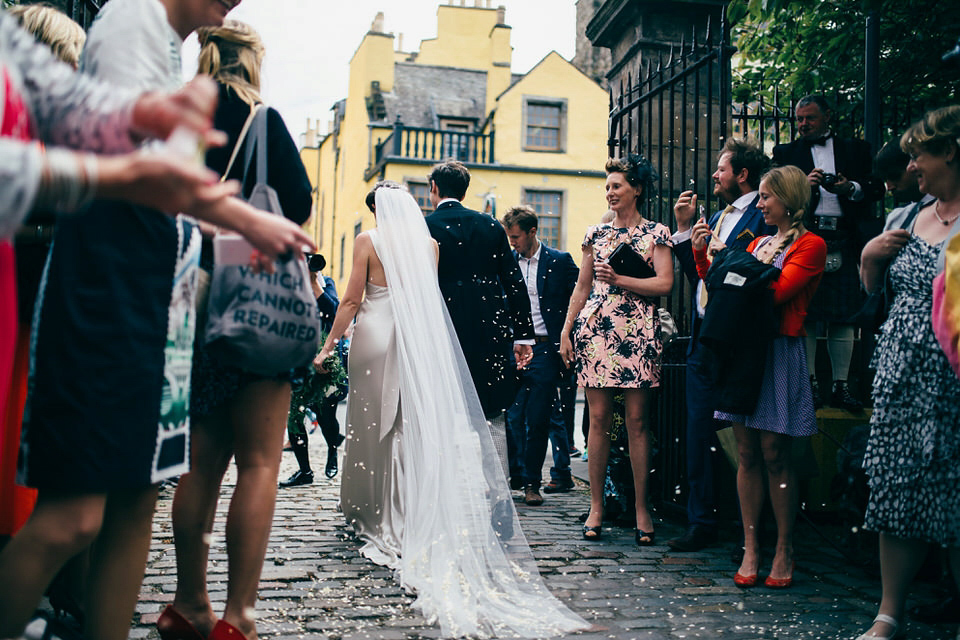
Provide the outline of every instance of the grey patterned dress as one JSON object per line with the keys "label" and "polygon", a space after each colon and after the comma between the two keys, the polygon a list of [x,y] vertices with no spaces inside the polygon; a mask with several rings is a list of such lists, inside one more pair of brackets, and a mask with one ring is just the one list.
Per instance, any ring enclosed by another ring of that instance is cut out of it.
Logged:
{"label": "grey patterned dress", "polygon": [[890,265],[890,280],[895,295],[888,319],[884,325],[873,358],[876,374],[873,390],[874,411],[871,420],[871,432],[864,460],[864,468],[868,476],[871,494],[865,518],[865,528],[903,538],[922,540],[952,547],[960,545],[960,381],[952,371],[934,336],[931,319],[932,301],[932,281],[938,273],[937,260],[941,249],[913,236]]}

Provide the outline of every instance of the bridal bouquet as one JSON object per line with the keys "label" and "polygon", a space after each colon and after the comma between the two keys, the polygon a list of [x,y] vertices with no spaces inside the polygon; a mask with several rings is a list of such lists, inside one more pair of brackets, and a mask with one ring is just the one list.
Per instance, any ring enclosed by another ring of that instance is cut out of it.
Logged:
{"label": "bridal bouquet", "polygon": [[[337,351],[325,362],[326,372],[318,372],[311,363],[302,374],[294,377],[291,381],[292,394],[288,422],[288,428],[291,433],[300,433],[304,428],[304,421],[307,407],[317,407],[324,399],[338,394],[341,399],[346,396],[347,384],[346,356],[345,350],[338,347]],[[322,333],[320,339],[320,346],[324,343],[327,334]]]}

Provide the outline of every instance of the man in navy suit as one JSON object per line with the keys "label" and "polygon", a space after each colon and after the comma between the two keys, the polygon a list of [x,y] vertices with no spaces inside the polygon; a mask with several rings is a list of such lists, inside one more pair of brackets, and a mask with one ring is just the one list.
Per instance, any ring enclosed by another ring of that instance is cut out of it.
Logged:
{"label": "man in navy suit", "polygon": [[426,217],[428,230],[439,246],[438,277],[441,290],[478,394],[483,411],[488,419],[499,419],[513,400],[516,386],[515,368],[525,366],[532,356],[533,328],[526,288],[502,226],[493,217],[465,208],[461,203],[469,185],[470,173],[462,163],[450,159],[433,167],[430,176],[430,197],[436,211]]}
{"label": "man in navy suit", "polygon": [[[716,496],[714,481],[714,463],[720,449],[715,430],[722,426],[713,419],[714,405],[711,377],[699,336],[706,298],[703,282],[698,277],[692,253],[691,231],[697,217],[697,197],[693,191],[684,191],[679,197],[674,209],[678,230],[673,237],[675,254],[689,280],[692,291],[691,306],[692,312],[691,337],[687,353],[686,384],[687,426],[686,431],[688,498],[687,506],[688,528],[683,536],[667,541],[674,551],[697,551],[717,541]],[[716,171],[713,175],[714,192],[727,206],[713,215],[708,222],[712,231],[710,246],[713,251],[726,246],[743,249],[757,236],[775,233],[776,229],[765,225],[762,214],[757,207],[759,182],[768,162],[759,144],[753,139],[729,138],[720,152]]]}
{"label": "man in navy suit", "polygon": [[507,413],[508,450],[511,455],[511,479],[513,484],[517,474],[522,478],[526,504],[535,506],[543,503],[540,489],[548,439],[553,428],[554,450],[554,466],[551,470],[551,482],[543,488],[545,493],[565,492],[574,488],[569,465],[570,458],[565,426],[552,420],[555,406],[559,403],[558,389],[563,368],[559,354],[560,338],[570,298],[577,280],[579,270],[570,254],[546,246],[537,238],[538,218],[531,206],[510,207],[503,218],[503,224],[521,271],[529,300],[534,329],[533,358],[521,375],[521,385],[514,402]]}

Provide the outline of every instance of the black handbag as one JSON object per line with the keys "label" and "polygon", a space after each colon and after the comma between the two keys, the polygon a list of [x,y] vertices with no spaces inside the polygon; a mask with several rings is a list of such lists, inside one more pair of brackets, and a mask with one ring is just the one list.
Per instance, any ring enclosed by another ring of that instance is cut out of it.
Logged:
{"label": "black handbag", "polygon": [[[869,330],[876,334],[880,334],[880,328],[889,315],[889,310],[893,300],[893,295],[889,281],[889,268],[895,256],[885,265],[880,283],[874,291],[868,294],[860,310],[850,318],[850,323],[863,329]],[[914,204],[912,209],[907,215],[900,229],[907,229],[911,224],[922,207],[920,202]]]}
{"label": "black handbag", "polygon": [[608,258],[607,262],[617,274],[637,278],[648,278],[656,276],[656,272],[639,254],[634,251],[628,243],[624,243],[619,245],[613,250]]}

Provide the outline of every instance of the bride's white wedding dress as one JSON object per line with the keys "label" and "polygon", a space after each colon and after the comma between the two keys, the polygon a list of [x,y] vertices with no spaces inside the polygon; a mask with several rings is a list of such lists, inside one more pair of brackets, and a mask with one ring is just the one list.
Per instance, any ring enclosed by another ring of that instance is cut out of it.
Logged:
{"label": "bride's white wedding dress", "polygon": [[381,187],[376,194],[377,230],[371,232],[374,248],[384,267],[388,287],[367,284],[351,343],[349,366],[348,433],[341,486],[341,507],[363,544],[362,553],[373,561],[394,568],[402,585],[417,595],[414,604],[428,619],[439,623],[445,636],[544,637],[585,629],[588,625],[547,591],[521,531],[510,492],[458,342],[439,289],[433,245],[421,212],[412,197],[405,191]]}

